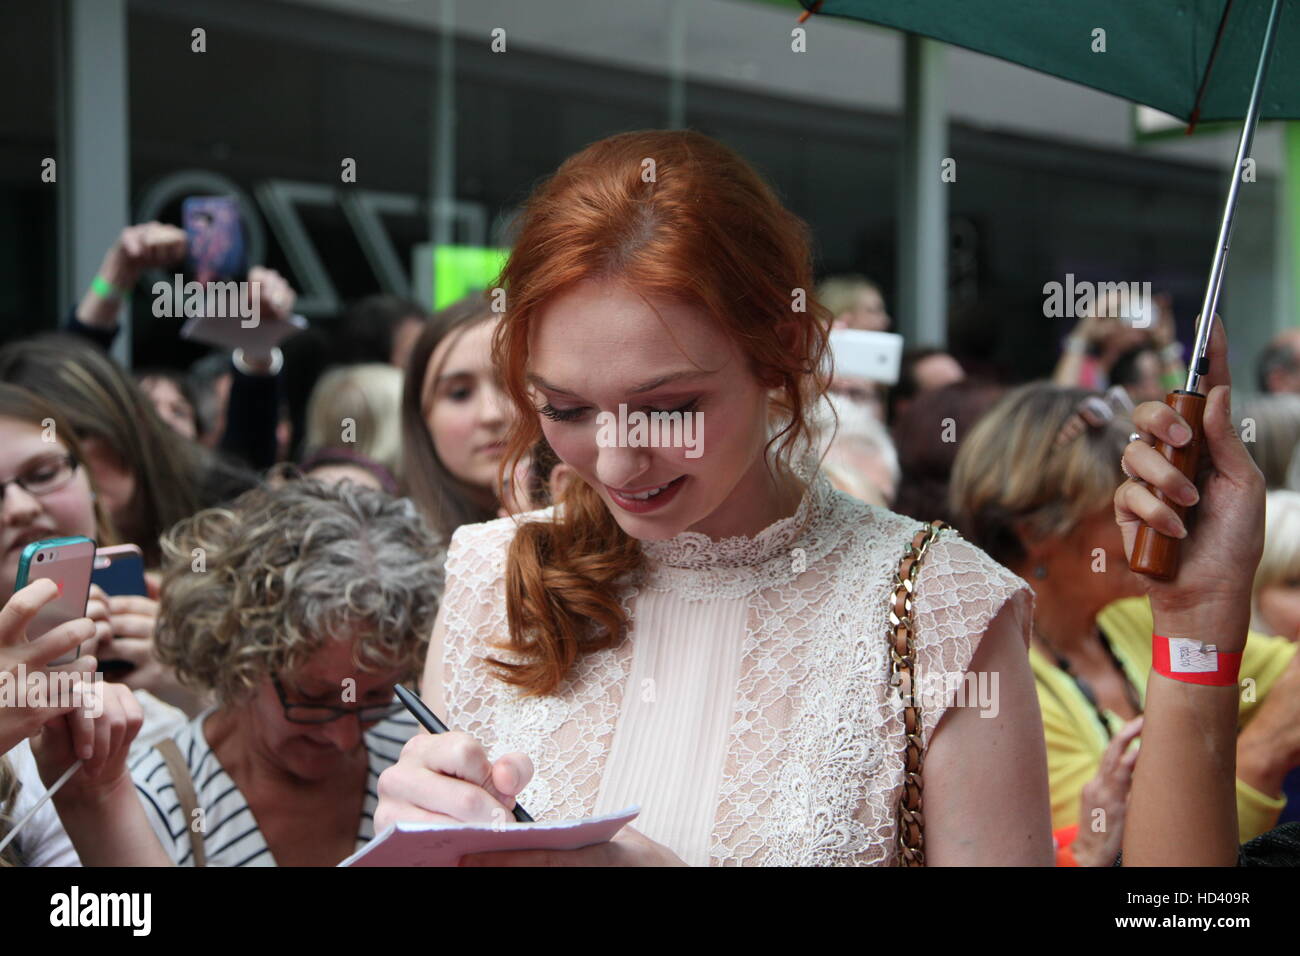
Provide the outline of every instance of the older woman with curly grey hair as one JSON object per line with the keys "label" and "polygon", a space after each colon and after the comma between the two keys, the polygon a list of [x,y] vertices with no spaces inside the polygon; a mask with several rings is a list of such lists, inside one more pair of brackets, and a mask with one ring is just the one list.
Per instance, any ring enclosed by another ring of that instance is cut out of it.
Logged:
{"label": "older woman with curly grey hair", "polygon": [[228,507],[204,510],[177,525],[163,540],[165,577],[155,647],[182,682],[213,695],[217,704],[194,719],[175,738],[137,760],[130,769],[148,816],[173,861],[181,865],[334,865],[372,838],[377,779],[417,729],[395,701],[393,685],[413,679],[422,661],[440,597],[442,553],[409,502],[346,483],[333,486],[307,480],[248,492]]}

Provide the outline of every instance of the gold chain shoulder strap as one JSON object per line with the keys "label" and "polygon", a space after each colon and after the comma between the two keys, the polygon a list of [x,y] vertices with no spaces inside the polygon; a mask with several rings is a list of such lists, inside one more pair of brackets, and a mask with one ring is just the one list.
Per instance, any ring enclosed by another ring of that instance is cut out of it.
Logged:
{"label": "gold chain shoulder strap", "polygon": [[949,526],[943,521],[935,520],[920,529],[906,547],[895,576],[893,598],[889,615],[889,647],[892,667],[891,686],[897,687],[904,704],[904,725],[907,742],[905,754],[904,783],[897,810],[898,865],[924,867],[924,824],[922,810],[922,769],[924,750],[920,713],[913,695],[914,641],[913,628],[913,598],[916,580],[925,555],[941,529]]}

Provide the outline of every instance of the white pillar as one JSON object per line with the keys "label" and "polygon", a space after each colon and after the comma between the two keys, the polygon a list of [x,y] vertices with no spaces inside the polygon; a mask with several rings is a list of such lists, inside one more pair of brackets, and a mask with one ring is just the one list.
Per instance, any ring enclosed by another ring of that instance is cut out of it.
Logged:
{"label": "white pillar", "polygon": [[[129,220],[129,136],[127,82],[126,0],[67,0],[63,39],[62,96],[59,137],[62,155],[58,165],[58,203],[60,222],[60,319],[80,298],[93,279],[105,253]],[[124,366],[129,367],[131,351],[131,320],[129,308],[120,308],[120,329],[112,353]]]}

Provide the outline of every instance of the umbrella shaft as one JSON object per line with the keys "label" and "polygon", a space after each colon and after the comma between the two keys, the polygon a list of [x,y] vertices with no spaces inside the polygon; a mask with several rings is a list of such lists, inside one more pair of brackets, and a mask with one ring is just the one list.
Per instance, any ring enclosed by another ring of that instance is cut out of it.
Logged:
{"label": "umbrella shaft", "polygon": [[1273,0],[1270,15],[1267,23],[1247,112],[1238,146],[1228,194],[1225,203],[1211,268],[1197,327],[1195,342],[1189,365],[1185,391],[1199,393],[1199,380],[1208,370],[1206,358],[1212,318],[1217,307],[1242,177],[1242,168],[1250,151],[1258,121],[1263,83],[1276,32],[1281,0]]}

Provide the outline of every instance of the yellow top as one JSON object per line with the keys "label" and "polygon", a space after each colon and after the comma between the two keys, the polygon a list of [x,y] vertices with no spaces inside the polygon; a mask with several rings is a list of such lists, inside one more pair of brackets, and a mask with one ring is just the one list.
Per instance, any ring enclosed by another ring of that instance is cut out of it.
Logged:
{"label": "yellow top", "polygon": [[[1038,692],[1046,741],[1054,830],[1078,823],[1082,787],[1097,773],[1108,739],[1092,707],[1072,679],[1032,644],[1029,654]],[[1153,619],[1147,597],[1122,599],[1107,606],[1098,616],[1098,622],[1135,688],[1143,707],[1151,663],[1151,639]],[[1243,687],[1239,721],[1244,725],[1296,653],[1296,645],[1282,638],[1250,632],[1243,654],[1240,679],[1254,679],[1254,688]],[[1269,797],[1238,778],[1236,782],[1240,841],[1245,842],[1272,828],[1286,802],[1285,797]],[[1109,710],[1103,710],[1114,734],[1126,722]]]}

